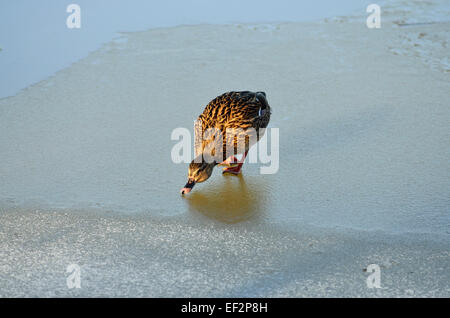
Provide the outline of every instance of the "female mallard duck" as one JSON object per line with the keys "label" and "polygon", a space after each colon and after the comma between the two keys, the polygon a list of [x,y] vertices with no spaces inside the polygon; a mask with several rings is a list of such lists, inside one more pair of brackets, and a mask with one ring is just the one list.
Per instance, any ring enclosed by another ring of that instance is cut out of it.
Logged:
{"label": "female mallard duck", "polygon": [[[262,128],[266,128],[270,119],[271,110],[266,98],[266,94],[261,92],[240,91],[242,92],[229,92],[221,95],[212,100],[205,108],[203,112],[198,118],[196,126],[196,139],[201,141],[196,143],[196,154],[200,155],[190,163],[188,173],[188,181],[183,189],[181,189],[181,194],[189,193],[196,183],[200,183],[205,181],[210,177],[215,166],[219,164],[227,165],[223,172],[226,173],[239,174],[249,149],[254,144],[264,135],[264,129],[260,130]],[[222,140],[213,136],[204,138],[203,132],[207,132],[211,128],[221,132]],[[242,158],[238,163],[235,155],[227,156],[226,148],[227,144],[234,150],[234,155],[243,154]],[[256,133],[256,138],[250,138],[248,134],[249,128],[253,128]],[[205,159],[204,153],[210,152],[215,159],[211,161]],[[239,141],[245,138],[245,147],[240,147]],[[215,149],[223,149],[222,154],[215,155]],[[227,131],[232,131],[237,135],[227,135]]]}

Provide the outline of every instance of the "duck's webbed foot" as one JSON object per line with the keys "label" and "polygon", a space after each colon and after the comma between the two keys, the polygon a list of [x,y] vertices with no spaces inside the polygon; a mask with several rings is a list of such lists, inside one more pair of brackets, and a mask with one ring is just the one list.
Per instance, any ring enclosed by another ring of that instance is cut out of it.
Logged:
{"label": "duck's webbed foot", "polygon": [[[231,159],[233,163],[231,164],[229,164],[229,166],[223,169],[223,173],[229,173],[237,175],[241,172],[241,169],[243,165],[248,152],[247,150],[240,161],[234,156],[232,156],[228,159]],[[227,158],[226,162],[228,160]]]}
{"label": "duck's webbed foot", "polygon": [[237,165],[239,161],[233,154],[232,156],[231,156],[221,163],[218,165],[230,166],[228,167],[233,167]]}
{"label": "duck's webbed foot", "polygon": [[244,165],[241,162],[230,167],[223,168],[223,173],[229,173],[237,175],[241,172],[242,165]]}

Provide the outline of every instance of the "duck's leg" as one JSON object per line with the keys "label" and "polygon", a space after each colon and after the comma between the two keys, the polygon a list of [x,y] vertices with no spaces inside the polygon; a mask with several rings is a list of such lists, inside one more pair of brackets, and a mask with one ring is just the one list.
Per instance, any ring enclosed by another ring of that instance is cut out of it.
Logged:
{"label": "duck's leg", "polygon": [[244,163],[246,157],[248,153],[248,151],[246,151],[242,158],[237,164],[230,167],[225,168],[223,169],[223,173],[231,173],[236,175],[239,174]]}
{"label": "duck's leg", "polygon": [[231,156],[224,161],[219,164],[219,165],[232,166],[236,166],[238,163],[238,159],[233,155]]}

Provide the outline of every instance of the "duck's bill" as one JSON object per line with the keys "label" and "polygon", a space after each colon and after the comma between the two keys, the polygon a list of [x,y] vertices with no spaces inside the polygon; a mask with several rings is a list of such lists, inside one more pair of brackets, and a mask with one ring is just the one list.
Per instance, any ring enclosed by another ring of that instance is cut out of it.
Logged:
{"label": "duck's bill", "polygon": [[184,188],[181,189],[180,193],[183,194],[189,193],[192,189],[194,187],[195,183],[194,181],[189,180],[184,187]]}

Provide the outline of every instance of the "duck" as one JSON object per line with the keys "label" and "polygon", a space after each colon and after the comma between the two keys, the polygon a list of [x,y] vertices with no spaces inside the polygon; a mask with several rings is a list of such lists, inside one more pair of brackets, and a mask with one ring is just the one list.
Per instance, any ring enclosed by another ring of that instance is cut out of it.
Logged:
{"label": "duck", "polygon": [[[205,108],[202,114],[199,115],[195,125],[195,152],[197,156],[191,162],[188,169],[188,181],[180,191],[182,195],[189,193],[197,183],[202,183],[210,178],[215,167],[219,165],[227,166],[223,169],[223,174],[227,173],[235,175],[239,175],[250,147],[257,143],[263,136],[270,120],[271,108],[268,103],[265,92],[260,91],[256,92],[246,91],[231,91],[218,96],[209,102]],[[219,132],[221,135],[206,136],[207,131],[212,131]],[[252,131],[256,132],[256,138],[250,138],[247,131]],[[207,152],[213,156],[214,160],[205,160]],[[245,138],[245,147],[238,143],[244,139],[241,138]],[[222,153],[215,154],[215,149],[221,149]],[[236,135],[226,135],[230,131],[234,132]],[[227,152],[227,147],[234,151],[229,155],[230,151]],[[239,161],[236,155],[243,155]]]}

